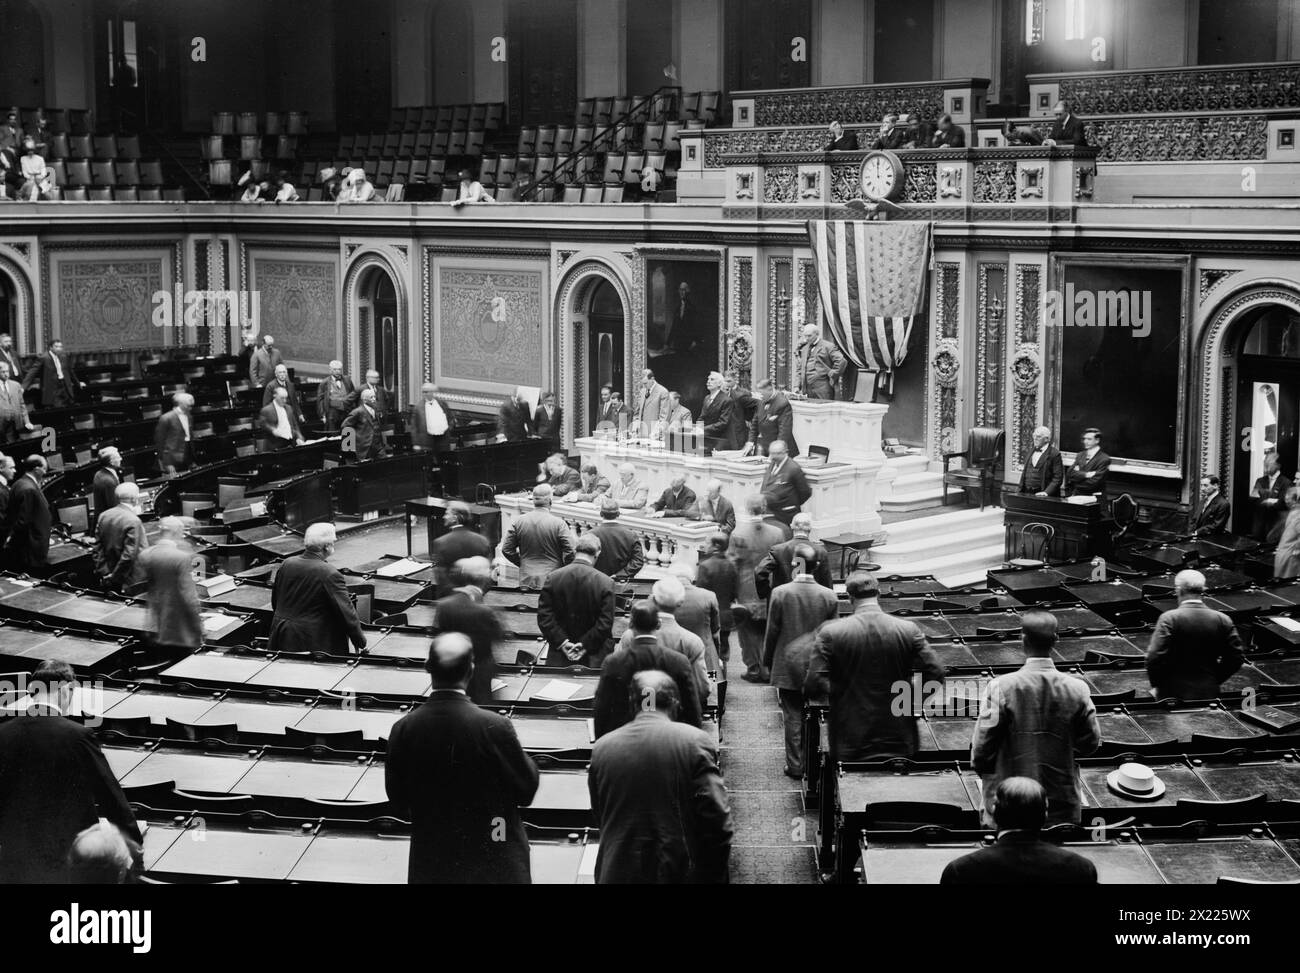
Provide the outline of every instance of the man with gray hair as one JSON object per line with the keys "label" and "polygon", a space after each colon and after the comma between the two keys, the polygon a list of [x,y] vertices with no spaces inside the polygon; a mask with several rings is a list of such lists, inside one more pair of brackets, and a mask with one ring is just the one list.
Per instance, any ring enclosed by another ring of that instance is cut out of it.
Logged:
{"label": "man with gray hair", "polygon": [[555,666],[579,665],[596,666],[607,652],[611,638],[615,612],[614,582],[594,567],[600,552],[600,540],[588,533],[577,540],[574,562],[546,574],[539,598],[537,619],[539,629],[551,648],[546,665]]}
{"label": "man with gray hair", "polygon": [[818,325],[810,322],[803,326],[795,364],[795,391],[800,392],[810,399],[821,400],[833,400],[835,396],[835,387],[846,368],[847,361],[833,343],[822,338]]}
{"label": "man with gray hair", "polygon": [[719,371],[710,372],[706,380],[707,393],[701,411],[699,420],[703,427],[705,448],[711,450],[724,450],[738,448],[740,444],[731,442],[733,423],[734,400],[725,387],[725,378]]}
{"label": "man with gray hair", "polygon": [[498,670],[493,647],[501,642],[505,634],[498,612],[484,603],[484,597],[494,582],[492,566],[487,556],[471,556],[454,561],[450,574],[457,586],[435,602],[435,627],[440,632],[459,632],[469,637],[473,645],[474,669],[468,690],[471,699],[482,706],[492,703],[492,682]]}
{"label": "man with gray hair", "polygon": [[252,353],[249,364],[249,375],[250,381],[255,387],[262,388],[273,378],[276,366],[283,362],[283,357],[279,349],[275,348],[273,335],[263,335],[261,344]]}
{"label": "man with gray hair", "polygon": [[814,521],[809,513],[800,512],[791,520],[792,538],[775,546],[755,569],[756,589],[760,597],[767,598],[779,587],[792,581],[797,572],[795,562],[798,545],[810,545],[816,554],[815,564],[809,564],[808,569],[816,583],[826,589],[834,589],[827,551],[821,543],[810,539]]}
{"label": "man with gray hair", "polygon": [[[349,414],[342,424],[342,431],[345,447],[350,436],[353,448],[350,453],[358,463],[381,456],[383,451],[383,440],[380,432],[375,393],[372,389],[366,388],[360,394],[360,405]],[[345,455],[350,451],[344,449]]]}
{"label": "man with gray hair", "polygon": [[609,494],[618,504],[621,509],[629,509],[639,511],[645,507],[648,499],[648,489],[636,476],[635,467],[630,463],[623,463],[618,467],[619,479],[611,487]]}
{"label": "man with gray hair", "polygon": [[23,389],[16,376],[11,373],[9,365],[5,361],[0,361],[0,442],[11,443],[17,440],[20,432],[33,430],[34,426],[30,421],[23,395]]}
{"label": "man with gray hair", "polygon": [[490,561],[493,553],[491,543],[470,526],[472,516],[470,507],[462,501],[450,501],[443,518],[445,532],[435,538],[429,553],[433,566],[437,598],[446,597],[454,588],[452,567],[466,558],[482,558]]}
{"label": "man with gray hair", "polygon": [[618,502],[612,497],[604,496],[599,498],[599,506],[602,522],[588,533],[600,540],[600,553],[595,563],[596,569],[611,577],[625,579],[635,577],[644,564],[644,552],[640,537],[627,527],[617,522],[620,514]]}
{"label": "man with gray hair", "polygon": [[721,612],[716,594],[712,591],[695,585],[696,567],[678,560],[670,566],[670,574],[679,581],[683,590],[682,603],[672,612],[677,624],[700,639],[705,649],[705,669],[719,674],[719,679],[725,678],[719,652],[721,645]]}
{"label": "man with gray hair", "polygon": [[353,381],[343,373],[342,361],[332,360],[329,364],[329,375],[320,383],[317,393],[317,409],[327,431],[336,431],[345,417],[349,414],[360,400]]}
{"label": "man with gray hair", "polygon": [[117,447],[110,446],[99,449],[98,456],[99,464],[94,476],[92,487],[92,493],[96,518],[116,505],[116,488],[122,481],[120,470],[122,461],[121,454]]}
{"label": "man with gray hair", "polygon": [[191,458],[191,432],[190,419],[195,399],[187,392],[178,392],[173,397],[173,409],[163,414],[158,421],[155,434],[155,443],[159,467],[165,474],[174,475],[189,468]]}
{"label": "man with gray hair", "polygon": [[417,403],[413,411],[414,425],[412,440],[414,448],[438,453],[448,451],[453,445],[451,435],[456,426],[456,419],[450,407],[441,397],[437,386],[432,382],[426,382],[421,386],[422,401]]}
{"label": "man with gray hair", "polygon": [[127,591],[144,579],[138,558],[148,545],[139,513],[139,487],[133,482],[125,482],[118,485],[115,492],[116,505],[101,514],[97,522],[94,555],[95,570],[105,590],[119,592]]}
{"label": "man with gray hair", "polygon": [[274,398],[276,390],[284,389],[287,395],[287,406],[291,409],[299,424],[305,423],[306,417],[302,410],[297,389],[290,378],[288,367],[282,362],[275,367],[272,379],[266,385],[263,390],[263,406],[270,405]]}
{"label": "man with gray hair", "polygon": [[289,399],[289,394],[285,387],[279,385],[273,389],[268,384],[267,388],[271,391],[270,403],[259,412],[259,422],[272,450],[300,445],[304,442],[297,413]]}
{"label": "man with gray hair", "polygon": [[[686,597],[683,583],[676,577],[665,577],[655,582],[650,599],[659,613],[659,626],[655,633],[660,645],[665,649],[684,656],[690,664],[695,688],[702,707],[708,700],[711,688],[708,677],[704,642],[701,638],[678,623],[675,614],[681,607]],[[634,639],[634,634],[629,628],[621,637],[618,649],[629,649]],[[684,692],[687,687],[681,687]]]}
{"label": "man with gray hair", "polygon": [[309,525],[304,536],[305,553],[286,559],[281,565],[273,582],[272,603],[274,611],[267,648],[273,652],[325,652],[335,655],[346,655],[348,640],[358,650],[365,648],[367,641],[341,573],[328,563],[336,541],[336,532],[333,524],[322,522]]}
{"label": "man with gray hair", "polygon": [[360,387],[360,393],[363,398],[367,389],[374,393],[374,406],[377,418],[381,424],[386,421],[391,411],[391,395],[382,383],[380,373],[374,369],[370,369],[365,372],[365,381]]}
{"label": "man with gray hair", "polygon": [[532,414],[530,414],[527,401],[524,397],[520,388],[516,387],[508,398],[503,401],[499,409],[497,434],[499,438],[507,442],[524,442],[534,433]]}
{"label": "man with gray hair", "polygon": [[1032,494],[1039,497],[1059,496],[1064,477],[1062,457],[1059,450],[1051,442],[1051,431],[1045,426],[1039,426],[1032,431],[1032,447],[1025,461],[1019,485],[1019,494]]}
{"label": "man with gray hair", "polygon": [[161,519],[159,538],[139,557],[140,570],[148,596],[148,630],[151,642],[158,651],[170,655],[188,654],[201,646],[203,638],[200,604],[191,564],[192,552],[182,546],[185,534],[185,525],[181,517],[169,516]]}
{"label": "man with gray hair", "polygon": [[1242,642],[1235,626],[1228,616],[1205,605],[1203,600],[1206,578],[1199,570],[1182,570],[1174,578],[1178,607],[1162,613],[1155,626],[1146,655],[1146,666],[1154,697],[1186,700],[1204,700],[1218,698],[1221,684],[1242,666]]}
{"label": "man with gray hair", "polygon": [[708,481],[704,498],[699,503],[700,519],[717,525],[722,532],[729,534],[736,527],[736,519],[734,505],[722,495],[722,482],[715,478]]}
{"label": "man with gray hair", "polygon": [[553,490],[548,484],[539,484],[532,491],[534,509],[516,520],[511,526],[502,545],[502,557],[519,568],[520,581],[523,586],[539,589],[550,574],[573,560],[575,551],[573,532],[563,520],[551,512]]}

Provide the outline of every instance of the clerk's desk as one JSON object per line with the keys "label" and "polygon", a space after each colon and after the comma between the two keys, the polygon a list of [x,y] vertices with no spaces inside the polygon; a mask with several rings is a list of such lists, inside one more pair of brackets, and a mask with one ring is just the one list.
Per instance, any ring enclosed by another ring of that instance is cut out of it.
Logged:
{"label": "clerk's desk", "polygon": [[1048,559],[1054,561],[1078,561],[1095,556],[1110,557],[1112,549],[1111,537],[1114,524],[1105,505],[1099,502],[1076,504],[1065,499],[1007,492],[1003,496],[1005,539],[1005,558],[1009,560],[1019,556],[1020,530],[1029,523],[1046,523],[1057,531],[1048,552]]}

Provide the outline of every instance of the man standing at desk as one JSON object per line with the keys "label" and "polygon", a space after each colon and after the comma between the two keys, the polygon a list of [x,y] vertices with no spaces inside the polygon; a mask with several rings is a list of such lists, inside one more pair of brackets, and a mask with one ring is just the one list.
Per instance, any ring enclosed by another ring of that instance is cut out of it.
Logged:
{"label": "man standing at desk", "polygon": [[330,374],[319,385],[317,395],[317,408],[327,431],[333,432],[338,430],[342,421],[355,407],[359,399],[353,381],[343,373],[341,361],[333,360],[329,363]]}
{"label": "man standing at desk", "polygon": [[139,488],[134,482],[126,482],[118,485],[115,492],[116,504],[98,516],[96,527],[96,544],[94,554],[95,569],[105,590],[124,593],[144,578],[139,558],[148,545],[139,513]]}
{"label": "man standing at desk", "polygon": [[793,438],[792,421],[792,407],[784,394],[776,391],[774,383],[768,377],[758,381],[759,402],[754,419],[749,453],[766,456],[772,442],[779,440],[786,443],[791,456],[798,456],[798,447]]}
{"label": "man standing at desk", "polygon": [[96,518],[116,505],[116,488],[122,482],[120,470],[122,460],[120,451],[115,447],[109,446],[101,449],[98,454],[99,464],[94,476],[92,487],[95,514]]}
{"label": "man standing at desk", "polygon": [[1270,449],[1265,453],[1263,475],[1256,480],[1252,488],[1252,497],[1255,503],[1253,538],[1274,544],[1281,535],[1285,517],[1284,498],[1292,483],[1281,471],[1279,455],[1275,449]]}
{"label": "man standing at desk", "polygon": [[264,335],[261,344],[251,354],[249,364],[249,377],[251,384],[255,387],[262,388],[274,377],[275,369],[283,360],[282,354],[274,345],[274,337],[270,335]]}
{"label": "man standing at desk", "polygon": [[518,387],[512,393],[499,407],[497,435],[507,442],[523,442],[533,433],[532,420],[529,414],[527,402],[523,397]]}
{"label": "man standing at desk", "polygon": [[1088,495],[1096,495],[1099,501],[1104,501],[1106,494],[1106,482],[1111,458],[1100,448],[1102,435],[1099,429],[1089,428],[1084,431],[1082,438],[1082,448],[1076,455],[1074,463],[1066,475],[1064,493],[1065,497]]}
{"label": "man standing at desk", "polygon": [[11,443],[17,440],[21,433],[33,430],[34,426],[30,421],[23,395],[23,388],[13,375],[8,364],[0,359],[0,443]]}
{"label": "man standing at desk", "polygon": [[468,504],[461,501],[452,501],[448,505],[442,521],[447,530],[434,540],[429,553],[433,566],[437,598],[444,598],[453,591],[452,569],[459,561],[469,558],[485,558],[491,560],[493,553],[490,542],[471,528],[472,514]]}
{"label": "man standing at desk", "polygon": [[303,437],[296,411],[290,401],[287,389],[283,385],[275,388],[270,402],[260,411],[259,420],[263,431],[272,450],[303,444]]}
{"label": "man standing at desk", "polygon": [[1060,495],[1063,477],[1063,464],[1060,452],[1051,442],[1050,430],[1045,426],[1040,426],[1033,430],[1033,446],[1025,463],[1019,485],[1019,494],[1032,494],[1039,497],[1056,497]]}
{"label": "man standing at desk", "polygon": [[273,616],[267,648],[273,652],[324,652],[334,655],[346,655],[348,640],[358,650],[365,648],[367,641],[341,573],[327,563],[336,542],[335,527],[328,523],[315,523],[308,527],[304,536],[305,553],[284,560],[277,573],[272,588]]}
{"label": "man standing at desk", "polygon": [[374,406],[377,420],[381,425],[389,419],[392,410],[391,403],[391,396],[387,389],[382,385],[380,375],[377,370],[371,369],[365,372],[365,380],[358,392],[363,399],[367,390],[373,393],[374,399]]}
{"label": "man standing at desk", "polygon": [[445,633],[434,639],[427,664],[432,682],[432,694],[420,707],[397,722],[390,733],[385,766],[385,786],[389,798],[412,822],[408,879],[410,883],[456,883],[531,884],[530,848],[518,808],[533,801],[539,784],[539,769],[523,749],[509,718],[475,705],[467,695],[474,667],[472,640],[462,633]]}
{"label": "man standing at desk", "polygon": [[835,386],[846,368],[846,360],[833,343],[821,338],[820,330],[815,323],[804,324],[801,334],[802,338],[796,354],[796,389],[810,399],[835,400]]}
{"label": "man standing at desk", "polygon": [[550,511],[553,490],[548,484],[539,484],[532,491],[534,509],[513,523],[502,545],[502,555],[519,569],[520,581],[523,586],[539,589],[552,573],[573,560],[575,551],[573,533],[565,522]]}
{"label": "man standing at desk", "polygon": [[788,458],[786,444],[781,440],[774,440],[768,447],[769,462],[762,481],[761,492],[771,515],[788,526],[812,495],[802,468],[792,459]]}
{"label": "man standing at desk", "polygon": [[721,373],[715,371],[708,375],[706,382],[708,392],[701,410],[700,421],[704,428],[704,447],[713,450],[726,450],[739,447],[731,442],[732,416],[735,405],[731,397],[725,389],[725,381]]}
{"label": "man standing at desk", "polygon": [[140,555],[140,569],[148,594],[148,630],[152,644],[158,650],[170,655],[183,655],[197,650],[202,645],[203,633],[199,599],[192,571],[191,552],[182,546],[185,534],[184,522],[179,517],[169,516],[160,521],[161,532],[158,540]]}
{"label": "man standing at desk", "polygon": [[634,416],[636,423],[635,431],[638,437],[653,438],[660,438],[667,423],[669,408],[668,390],[656,380],[653,371],[648,369],[643,371],[642,378],[637,394],[637,404]]}
{"label": "man standing at desk", "polygon": [[63,352],[63,341],[56,340],[51,343],[48,351],[42,355],[25,380],[24,385],[30,388],[38,372],[41,402],[43,408],[54,408],[74,405],[78,388],[81,384],[76,378]]}
{"label": "man standing at desk", "polygon": [[1202,476],[1200,481],[1201,503],[1192,521],[1192,532],[1198,536],[1220,533],[1226,531],[1231,514],[1231,505],[1220,491],[1220,481],[1218,476],[1207,474]]}
{"label": "man standing at desk", "polygon": [[438,453],[447,451],[452,448],[450,433],[456,428],[455,416],[445,401],[440,398],[437,386],[431,382],[425,382],[422,386],[422,401],[414,408],[414,432],[412,440],[415,449]]}
{"label": "man standing at desk", "polygon": [[372,389],[366,389],[361,392],[360,405],[341,423],[345,445],[350,434],[352,438],[352,454],[357,463],[380,457],[383,451],[383,439],[379,429],[375,395]]}
{"label": "man standing at desk", "polygon": [[600,553],[600,541],[589,533],[578,539],[572,563],[548,573],[542,586],[538,606],[537,624],[550,649],[546,664],[551,666],[596,665],[605,654],[611,641],[615,610],[614,584],[612,579],[595,568],[595,563]]}
{"label": "man standing at desk", "polygon": [[29,456],[22,461],[23,474],[10,487],[8,507],[0,534],[6,537],[3,562],[6,568],[16,573],[23,573],[47,565],[51,526],[51,512],[42,490],[42,484],[47,471],[47,462],[40,454]]}
{"label": "man standing at desk", "polygon": [[1199,570],[1182,570],[1175,577],[1175,592],[1179,607],[1162,613],[1156,624],[1146,653],[1146,666],[1155,698],[1161,699],[1201,700],[1218,698],[1222,683],[1240,668],[1243,662],[1242,642],[1235,626],[1227,615],[1206,606],[1203,601],[1206,578]]}
{"label": "man standing at desk", "polygon": [[470,638],[473,648],[474,670],[468,689],[470,697],[478,705],[490,705],[493,696],[492,683],[497,671],[494,648],[504,637],[504,629],[497,611],[484,603],[484,595],[491,589],[494,579],[490,560],[486,557],[475,556],[456,560],[451,569],[451,574],[458,586],[437,600],[435,624],[439,632],[458,632]]}
{"label": "man standing at desk", "polygon": [[190,464],[191,436],[190,420],[195,398],[189,393],[179,392],[173,396],[173,408],[161,416],[156,427],[155,442],[159,466],[164,473],[171,475],[187,470]]}
{"label": "man standing at desk", "polygon": [[275,368],[273,377],[263,389],[263,406],[270,404],[274,399],[276,390],[283,388],[287,394],[287,403],[300,425],[306,423],[306,417],[302,410],[297,389],[292,382],[286,365],[280,363]]}

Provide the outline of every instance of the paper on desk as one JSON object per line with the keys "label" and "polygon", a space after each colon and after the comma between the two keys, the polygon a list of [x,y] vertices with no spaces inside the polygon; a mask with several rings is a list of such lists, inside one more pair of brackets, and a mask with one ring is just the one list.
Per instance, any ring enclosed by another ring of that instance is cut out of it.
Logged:
{"label": "paper on desk", "polygon": [[220,630],[225,627],[231,619],[230,617],[221,613],[208,612],[201,615],[203,627],[205,633],[212,633]]}
{"label": "paper on desk", "polygon": [[255,517],[266,516],[266,503],[262,501],[250,503],[250,512]]}
{"label": "paper on desk", "polygon": [[1273,623],[1286,630],[1292,632],[1300,632],[1300,623],[1291,617],[1283,616],[1277,616],[1270,619]]}
{"label": "paper on desk", "polygon": [[21,587],[30,588],[35,586],[36,582],[24,579],[16,578],[7,579],[10,584]]}
{"label": "paper on desk", "polygon": [[833,586],[834,593],[837,595],[847,595],[847,583],[834,583]]}
{"label": "paper on desk", "polygon": [[490,688],[491,692],[496,692],[504,689],[508,687],[508,682],[502,679],[494,678],[491,681]]}
{"label": "paper on desk", "polygon": [[376,574],[381,577],[389,578],[400,577],[405,577],[423,570],[430,565],[408,558],[404,558],[384,566],[377,570]]}
{"label": "paper on desk", "polygon": [[553,700],[560,701],[570,699],[583,690],[582,684],[574,682],[556,679],[552,679],[538,691],[532,694],[532,699]]}

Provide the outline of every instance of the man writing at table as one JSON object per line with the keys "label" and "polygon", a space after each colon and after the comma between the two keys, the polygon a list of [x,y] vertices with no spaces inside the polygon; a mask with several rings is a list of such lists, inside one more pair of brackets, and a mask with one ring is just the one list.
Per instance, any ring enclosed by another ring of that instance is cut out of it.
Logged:
{"label": "man writing at table", "polygon": [[705,496],[699,504],[701,520],[714,523],[725,533],[729,535],[735,528],[736,522],[734,505],[722,495],[722,482],[717,479],[712,479],[707,483]]}
{"label": "man writing at table", "polygon": [[1082,438],[1082,449],[1076,455],[1074,463],[1066,476],[1064,493],[1066,497],[1074,496],[1095,495],[1101,500],[1105,500],[1107,476],[1110,464],[1110,457],[1100,449],[1101,433],[1097,428],[1089,428],[1084,431]]}
{"label": "man writing at table", "polygon": [[1019,486],[1019,493],[1024,494],[1033,494],[1039,497],[1059,497],[1063,476],[1063,465],[1060,451],[1051,444],[1050,430],[1044,426],[1040,426],[1033,430],[1033,447],[1025,463]]}
{"label": "man writing at table", "polygon": [[653,517],[685,517],[689,519],[698,519],[699,515],[696,493],[685,485],[686,478],[684,474],[677,474],[673,478],[669,487],[664,490],[660,497],[646,508],[647,514]]}

